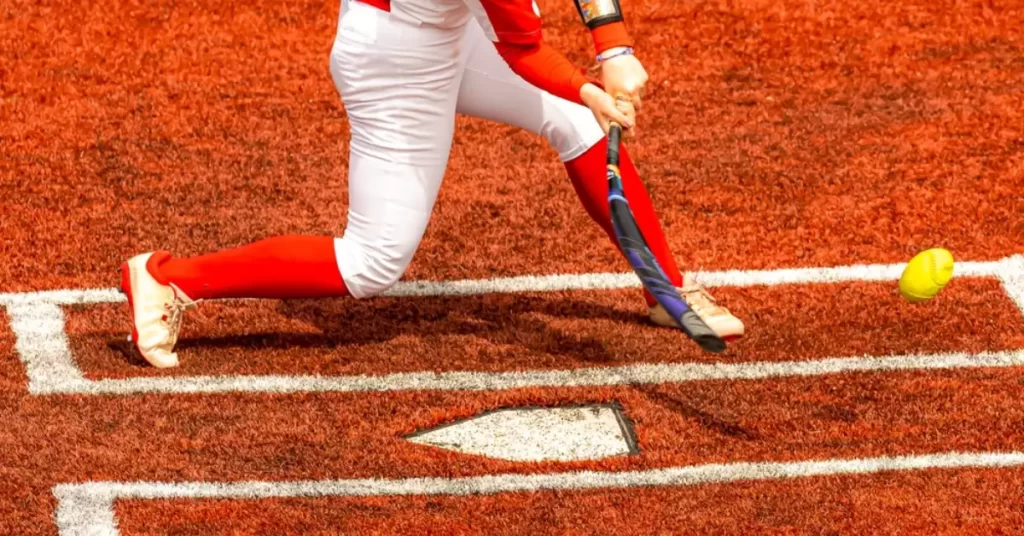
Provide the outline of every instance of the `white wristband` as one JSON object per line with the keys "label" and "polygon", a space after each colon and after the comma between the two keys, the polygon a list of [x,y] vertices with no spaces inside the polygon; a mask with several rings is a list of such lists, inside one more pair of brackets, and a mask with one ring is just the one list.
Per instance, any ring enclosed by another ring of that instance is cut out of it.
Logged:
{"label": "white wristband", "polygon": [[614,47],[597,55],[596,60],[600,63],[612,58],[625,55],[633,55],[634,51],[633,47]]}

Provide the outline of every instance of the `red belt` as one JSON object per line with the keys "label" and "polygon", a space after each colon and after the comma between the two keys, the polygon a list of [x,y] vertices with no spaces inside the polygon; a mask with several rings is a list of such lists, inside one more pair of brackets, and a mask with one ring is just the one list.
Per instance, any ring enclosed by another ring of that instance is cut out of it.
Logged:
{"label": "red belt", "polygon": [[390,0],[358,0],[359,2],[378,9],[388,12],[390,12]]}

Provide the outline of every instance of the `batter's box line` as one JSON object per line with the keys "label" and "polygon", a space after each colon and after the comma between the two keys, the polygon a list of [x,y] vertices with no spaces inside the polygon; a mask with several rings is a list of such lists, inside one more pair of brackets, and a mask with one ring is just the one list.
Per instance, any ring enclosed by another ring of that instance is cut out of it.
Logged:
{"label": "batter's box line", "polygon": [[1024,465],[1024,452],[948,452],[933,454],[847,459],[834,459],[786,462],[753,462],[670,467],[650,470],[622,472],[585,471],[539,474],[505,474],[452,478],[359,479],[308,481],[180,482],[95,482],[60,484],[52,489],[58,502],[55,518],[60,536],[120,536],[114,510],[116,500],[211,500],[255,500],[271,498],[326,498],[396,496],[463,496],[558,490],[584,490],[650,487],[679,487],[747,481],[768,481],[798,478],[931,470],[1016,468]]}
{"label": "batter's box line", "polygon": [[[65,328],[64,305],[113,303],[123,301],[123,296],[114,289],[87,289],[0,294],[0,304],[6,306],[16,340],[15,349],[26,368],[29,392],[38,395],[61,394],[126,395],[149,393],[286,393],[290,392],[436,390],[495,390],[536,387],[593,386],[697,381],[719,379],[760,379],[790,376],[811,376],[845,372],[1022,366],[1024,351],[889,356],[835,357],[810,361],[701,364],[645,364],[565,370],[493,373],[475,372],[422,372],[367,376],[224,376],[150,377],[92,380],[85,377],[73,358]],[[641,285],[633,273],[598,273],[590,274],[535,276],[440,282],[403,282],[388,292],[387,296],[441,296],[527,292],[635,288]],[[697,280],[711,287],[887,281],[897,280],[905,264],[874,265],[709,272],[693,274]],[[1024,256],[1016,256],[998,261],[960,262],[956,269],[956,277],[994,277],[1000,280],[1009,297],[1024,311]]]}

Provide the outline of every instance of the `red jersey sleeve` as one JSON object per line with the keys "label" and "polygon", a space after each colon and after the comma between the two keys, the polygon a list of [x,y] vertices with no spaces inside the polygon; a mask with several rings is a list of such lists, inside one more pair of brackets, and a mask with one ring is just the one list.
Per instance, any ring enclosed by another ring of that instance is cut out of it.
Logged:
{"label": "red jersey sleeve", "polygon": [[621,46],[632,46],[633,42],[623,22],[615,22],[595,28],[592,32],[596,52],[599,54],[609,49]]}
{"label": "red jersey sleeve", "polygon": [[588,81],[582,71],[560,53],[543,42],[539,11],[532,0],[466,0],[467,4],[502,57],[517,74],[533,85],[557,96],[581,104],[580,90]]}
{"label": "red jersey sleeve", "polygon": [[518,45],[501,42],[494,43],[499,53],[516,73],[525,80],[535,86],[563,99],[582,104],[580,90],[589,81],[582,71],[555,49],[542,42],[532,45]]}

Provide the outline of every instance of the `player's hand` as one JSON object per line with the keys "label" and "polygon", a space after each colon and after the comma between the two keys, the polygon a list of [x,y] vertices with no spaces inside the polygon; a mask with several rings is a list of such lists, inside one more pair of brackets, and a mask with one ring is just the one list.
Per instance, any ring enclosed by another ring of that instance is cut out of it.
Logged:
{"label": "player's hand", "polygon": [[607,134],[609,130],[611,121],[617,123],[624,129],[629,130],[635,126],[636,116],[635,108],[622,99],[618,101],[595,84],[587,83],[580,90],[581,99],[590,109],[603,130]]}
{"label": "player's hand", "polygon": [[605,89],[610,95],[624,95],[636,110],[640,109],[645,86],[648,81],[648,75],[641,63],[635,56],[630,54],[611,57],[600,64],[601,81]]}

